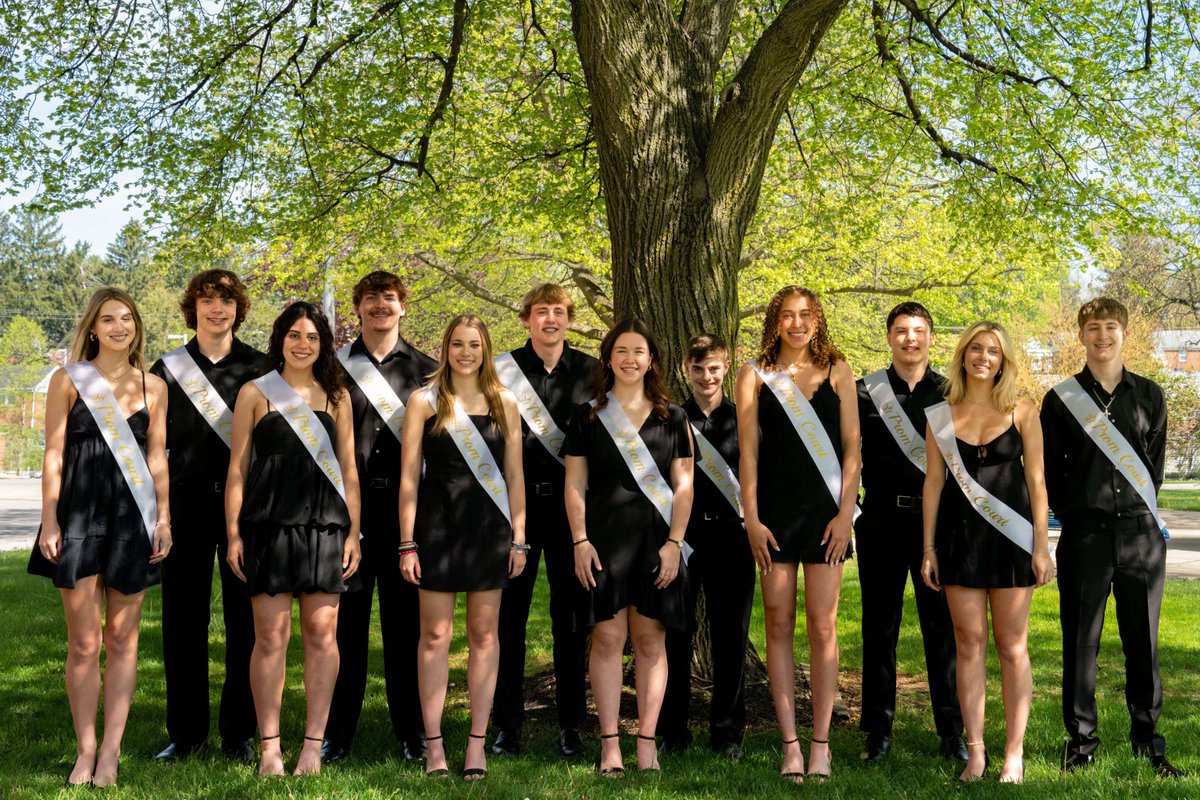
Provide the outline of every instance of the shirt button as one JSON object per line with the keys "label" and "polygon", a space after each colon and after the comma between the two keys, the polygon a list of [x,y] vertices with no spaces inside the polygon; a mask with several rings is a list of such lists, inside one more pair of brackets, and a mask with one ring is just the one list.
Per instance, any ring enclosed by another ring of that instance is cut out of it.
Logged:
{"label": "shirt button", "polygon": [[377,425],[376,425],[374,429],[376,433],[377,432],[381,430],[381,426]]}

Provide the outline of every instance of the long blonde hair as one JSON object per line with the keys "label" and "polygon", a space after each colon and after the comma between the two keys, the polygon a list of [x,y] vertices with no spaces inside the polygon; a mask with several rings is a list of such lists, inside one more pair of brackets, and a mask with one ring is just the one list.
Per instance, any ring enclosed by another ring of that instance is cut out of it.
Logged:
{"label": "long blonde hair", "polygon": [[946,396],[949,403],[954,404],[962,402],[966,395],[967,384],[965,363],[966,351],[973,339],[981,333],[991,333],[999,340],[1002,356],[1002,361],[994,381],[990,396],[992,405],[999,411],[1008,412],[1014,408],[1017,398],[1018,363],[1015,359],[1011,340],[1005,328],[998,323],[984,320],[973,324],[964,331],[957,344],[947,372]]}
{"label": "long blonde hair", "polygon": [[478,373],[479,386],[486,399],[493,425],[505,436],[508,432],[508,425],[501,395],[504,388],[497,375],[492,354],[492,345],[486,324],[477,315],[467,313],[455,316],[448,324],[442,337],[441,356],[438,366],[430,376],[430,383],[436,386],[437,397],[432,433],[437,434],[444,430],[454,418],[454,395],[448,360],[448,352],[453,332],[460,325],[479,331],[482,344],[482,361]]}
{"label": "long blonde hair", "polygon": [[129,364],[139,370],[145,370],[144,347],[144,329],[141,317],[131,296],[125,290],[115,287],[102,287],[92,295],[81,318],[73,331],[68,353],[68,363],[94,359],[100,350],[98,340],[92,336],[92,330],[100,314],[100,309],[104,303],[113,300],[123,303],[130,310],[135,326],[135,330],[127,352]]}

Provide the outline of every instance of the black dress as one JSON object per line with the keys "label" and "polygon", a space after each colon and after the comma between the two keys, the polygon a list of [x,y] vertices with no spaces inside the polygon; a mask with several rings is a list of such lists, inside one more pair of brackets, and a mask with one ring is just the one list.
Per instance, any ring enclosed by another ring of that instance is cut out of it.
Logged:
{"label": "black dress", "polygon": [[[635,607],[641,615],[658,620],[666,627],[687,631],[694,623],[686,568],[681,559],[679,576],[661,591],[654,586],[659,564],[658,552],[668,538],[669,526],[638,486],[626,462],[599,418],[590,419],[591,406],[587,402],[576,407],[569,423],[562,455],[588,458],[588,482],[586,498],[586,534],[597,552],[603,570],[595,572],[596,588],[588,591],[575,581],[575,629],[587,629],[612,618],[625,607]],[[693,457],[686,413],[679,407],[671,404],[667,421],[661,421],[651,412],[638,432],[665,479],[669,480],[672,459]]]}
{"label": "black dress", "polygon": [[[758,474],[758,504],[760,521],[771,531],[780,549],[771,551],[772,561],[783,563],[826,563],[826,544],[820,544],[827,525],[838,514],[838,504],[828,490],[825,481],[792,423],[791,419],[769,386],[762,384],[759,389],[758,408],[760,432]],[[830,382],[831,369],[809,401],[828,436],[840,464],[842,460],[842,445],[840,429],[840,398]],[[852,541],[847,546],[843,561],[853,555]]]}
{"label": "black dress", "polygon": [[[487,591],[506,588],[508,581],[508,565],[512,542],[512,526],[495,502],[481,486],[447,430],[433,434],[434,417],[425,422],[422,446],[425,469],[419,487],[413,536],[419,547],[418,558],[421,570],[420,589],[451,592]],[[469,415],[497,464],[503,466],[505,452],[504,437],[489,415]]]}
{"label": "black dress", "polygon": [[[118,465],[91,412],[81,398],[77,398],[68,414],[57,519],[63,537],[59,565],[54,565],[43,557],[36,539],[28,566],[29,573],[51,578],[57,588],[75,588],[77,580],[99,574],[105,585],[127,595],[135,594],[161,581],[159,565],[149,563],[152,546],[139,509]],[[144,455],[150,418],[148,407],[144,407],[126,419]],[[145,394],[143,375],[143,403]]]}
{"label": "black dress", "polygon": [[[973,509],[953,478],[948,475],[939,502],[935,543],[938,555],[939,579],[942,584],[978,588],[1005,588],[1034,586],[1036,582],[1030,555],[997,530]],[[1031,519],[1031,509],[1022,458],[1023,450],[1021,436],[1012,424],[1006,431],[985,445],[976,446],[957,440],[963,464],[969,474],[986,489],[1026,519]]]}
{"label": "black dress", "polygon": [[[249,594],[340,593],[349,589],[342,577],[343,548],[351,521],[346,504],[282,415],[271,409],[256,424],[253,433],[254,458],[245,487],[239,525],[245,545],[244,560]],[[335,420],[326,412],[317,410],[316,415],[336,444]]]}

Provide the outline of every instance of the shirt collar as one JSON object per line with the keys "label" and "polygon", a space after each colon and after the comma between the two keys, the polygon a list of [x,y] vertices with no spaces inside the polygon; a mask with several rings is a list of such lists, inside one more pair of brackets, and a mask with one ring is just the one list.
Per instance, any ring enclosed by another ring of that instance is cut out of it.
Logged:
{"label": "shirt collar", "polygon": [[[533,347],[531,338],[527,338],[525,345],[517,351],[522,355],[522,359],[531,370],[541,365],[544,372],[544,363]],[[553,375],[562,370],[567,370],[573,363],[575,356],[575,352],[564,338],[563,351],[553,370],[546,374]]]}
{"label": "shirt collar", "polygon": [[[693,395],[689,396],[682,406],[690,418],[704,418],[705,416],[700,408]],[[715,408],[709,418],[717,414],[727,407],[732,409],[732,403],[727,396],[723,395],[721,403]]]}
{"label": "shirt collar", "polygon": [[398,336],[396,344],[392,350],[381,360],[377,362],[374,357],[366,348],[361,333],[350,346],[350,355],[355,355],[359,354],[366,355],[373,363],[382,364],[398,357],[408,358],[412,358],[412,349],[410,344],[406,341],[402,335]]}
{"label": "shirt collar", "polygon": [[194,334],[189,341],[184,345],[185,349],[199,365],[201,360],[215,366],[235,356],[240,356],[245,355],[247,351],[256,352],[254,349],[247,345],[235,336],[233,338],[231,348],[228,354],[221,359],[215,362],[212,361],[200,350],[197,338]]}
{"label": "shirt collar", "polygon": [[[1080,385],[1085,391],[1089,390],[1094,386],[1098,386],[1099,382],[1090,371],[1089,367],[1085,364],[1080,372],[1075,376]],[[1125,384],[1132,387],[1132,382],[1129,377],[1129,371],[1123,366],[1120,380],[1117,385]]]}
{"label": "shirt collar", "polygon": [[[913,391],[922,385],[929,384],[936,386],[937,374],[928,364],[922,377],[914,386]],[[889,363],[886,372],[889,380],[894,386],[898,385],[902,385],[907,392],[908,388],[907,382],[900,378],[893,364]]]}

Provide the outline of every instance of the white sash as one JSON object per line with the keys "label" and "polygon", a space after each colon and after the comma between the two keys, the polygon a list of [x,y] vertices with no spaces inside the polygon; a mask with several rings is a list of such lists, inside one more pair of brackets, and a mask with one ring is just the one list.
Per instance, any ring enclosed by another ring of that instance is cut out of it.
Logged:
{"label": "white sash", "polygon": [[139,509],[145,529],[153,547],[154,528],[157,522],[156,490],[146,459],[111,389],[93,364],[88,361],[80,361],[68,365],[64,368],[100,429],[103,438],[113,455]]}
{"label": "white sash", "polygon": [[[446,428],[456,446],[479,484],[500,510],[511,525],[512,520],[507,487],[502,466],[497,464],[492,453],[482,435],[463,407],[461,401],[455,396],[453,408],[454,416],[453,425]],[[437,384],[431,384],[428,388],[428,400],[436,415],[437,409]]]}
{"label": "white sash", "polygon": [[916,431],[911,420],[900,405],[892,389],[885,369],[870,374],[864,377],[864,384],[875,407],[886,427],[903,454],[924,474],[927,472],[927,459],[924,436]]}
{"label": "white sash", "polygon": [[496,357],[495,362],[498,375],[502,383],[516,395],[521,415],[532,433],[551,455],[561,463],[565,462],[560,453],[565,436],[557,426],[550,413],[510,353]]}
{"label": "white sash", "polygon": [[926,409],[927,420],[950,473],[971,506],[985,520],[1014,543],[1027,552],[1032,553],[1033,545],[1033,527],[1031,522],[987,490],[967,472],[959,452],[951,410],[947,402],[942,402]]}
{"label": "white sash", "polygon": [[740,484],[735,473],[720,453],[693,423],[692,430],[700,450],[700,455],[697,462],[707,477],[713,482],[740,517],[744,516],[740,496]]}
{"label": "white sash", "polygon": [[388,430],[400,441],[402,424],[405,412],[405,405],[379,370],[365,353],[350,355],[351,345],[347,345],[336,352],[338,359],[374,409],[384,421]]}
{"label": "white sash", "polygon": [[1154,516],[1164,538],[1170,539],[1166,525],[1158,511],[1156,494],[1152,473],[1117,427],[1109,424],[1109,420],[1093,399],[1082,387],[1073,376],[1056,386],[1053,390],[1089,437],[1127,480]]}
{"label": "white sash", "polygon": [[[663,476],[646,445],[619,402],[611,392],[607,393],[608,401],[604,408],[598,410],[597,416],[613,441],[640,489],[670,527],[673,508],[673,491],[669,482]],[[684,541],[681,547],[682,558],[686,566],[693,548]],[[596,406],[596,401],[592,400],[589,405]]]}
{"label": "white sash", "polygon": [[231,447],[232,435],[233,413],[218,392],[199,367],[184,345],[162,355],[161,359],[189,400],[203,419],[208,423],[227,448]]}
{"label": "white sash", "polygon": [[[840,509],[842,488],[842,468],[829,436],[810,403],[786,371],[766,371],[759,366],[756,360],[749,362],[780,403],[824,481],[836,507]],[[855,504],[852,518],[855,522],[861,514],[861,509]]]}
{"label": "white sash", "polygon": [[269,402],[273,404],[309,453],[320,470],[329,480],[344,502],[346,498],[342,471],[332,442],[328,433],[314,411],[282,377],[277,371],[272,371],[253,381]]}

